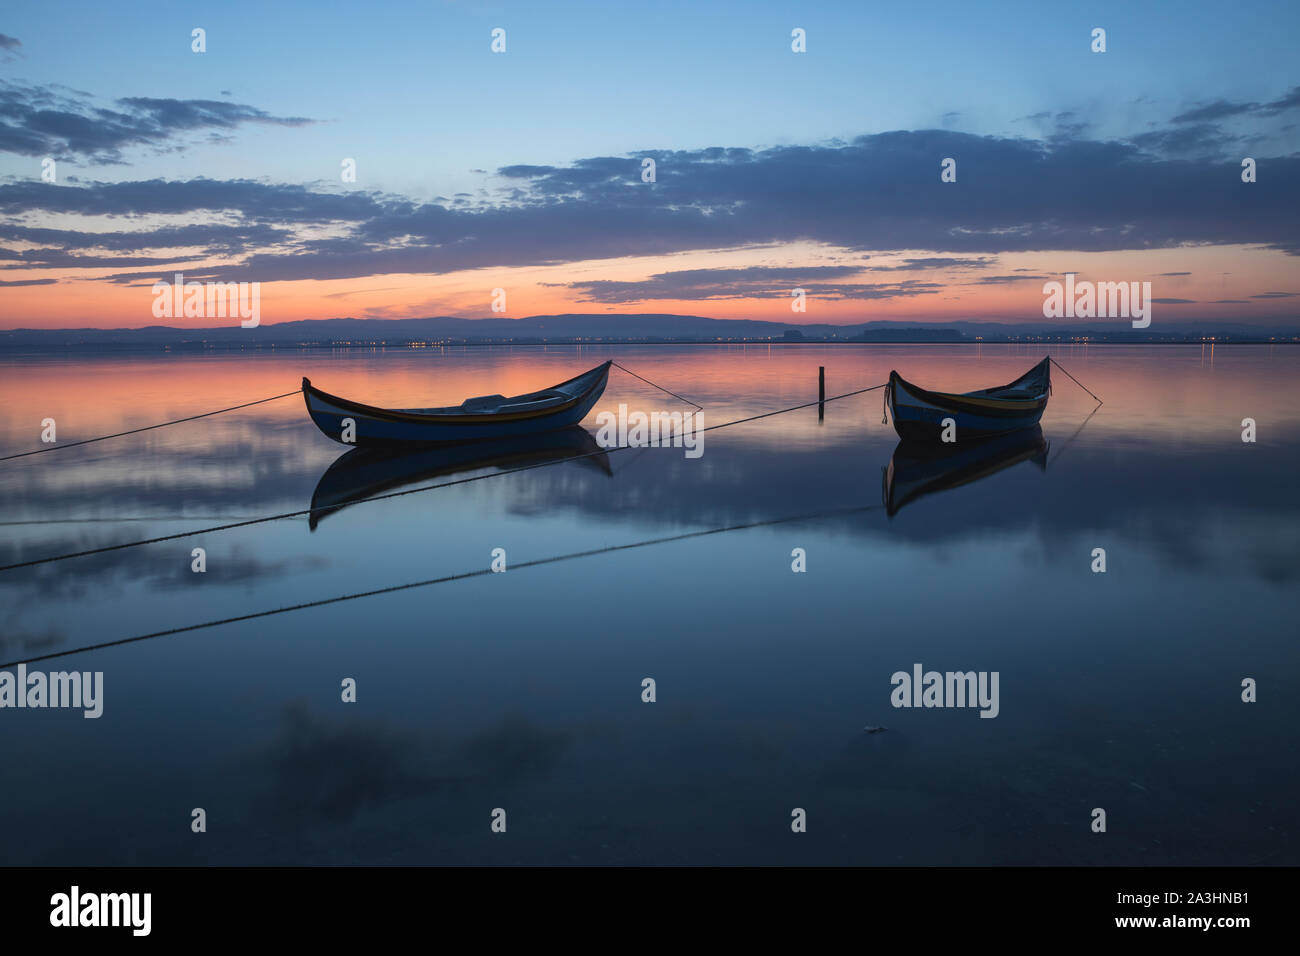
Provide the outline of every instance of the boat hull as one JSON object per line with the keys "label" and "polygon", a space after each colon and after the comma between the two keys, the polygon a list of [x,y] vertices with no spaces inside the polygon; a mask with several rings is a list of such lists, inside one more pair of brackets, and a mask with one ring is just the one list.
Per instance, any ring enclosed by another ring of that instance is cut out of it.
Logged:
{"label": "boat hull", "polygon": [[896,431],[903,440],[911,442],[942,442],[947,419],[955,425],[954,441],[981,440],[1038,426],[1047,404],[1050,391],[1049,360],[1045,360],[1020,379],[1006,386],[963,394],[939,392],[923,389],[905,380],[895,372],[891,372],[887,398]]}
{"label": "boat hull", "polygon": [[[534,412],[466,414],[430,414],[369,406],[326,393],[314,387],[304,378],[303,391],[309,416],[323,434],[340,443],[359,446],[410,445],[453,445],[508,439],[534,435],[574,426],[584,419],[602,395],[607,383],[610,362],[557,386],[556,390],[571,389],[572,395],[559,404]],[[354,441],[344,441],[344,424],[351,419]]]}

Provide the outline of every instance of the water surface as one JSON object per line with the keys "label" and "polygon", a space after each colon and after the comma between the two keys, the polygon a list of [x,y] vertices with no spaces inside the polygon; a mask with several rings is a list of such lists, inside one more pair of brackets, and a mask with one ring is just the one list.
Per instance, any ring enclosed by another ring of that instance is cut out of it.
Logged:
{"label": "water surface", "polygon": [[[894,458],[892,507],[884,494],[897,437],[881,420],[881,391],[707,433],[698,460],[670,448],[628,450],[557,463],[572,445],[534,449],[529,460],[430,460],[387,475],[395,489],[489,474],[491,478],[260,525],[0,573],[0,657],[9,662],[224,617],[483,569],[505,548],[507,571],[59,658],[31,668],[104,671],[104,716],[88,721],[75,711],[0,709],[2,864],[526,863],[853,864],[1294,864],[1299,660],[1295,643],[1300,511],[1294,491],[1300,448],[1300,348],[1080,347],[1052,352],[1104,405],[1058,374],[1039,445],[954,464]],[[361,351],[0,358],[0,451],[38,448],[42,418],[54,418],[64,443],[290,391],[305,374],[324,390],[383,406],[451,405],[470,395],[531,391],[613,358],[702,404],[706,426],[814,400],[819,365],[832,395],[883,382],[892,367],[922,385],[959,391],[1011,381],[1042,356],[1042,347],[725,346]],[[336,461],[345,451],[311,426],[297,397],[204,420],[0,464],[0,564],[308,508],[318,485],[369,487]],[[925,669],[999,672],[1001,712],[891,707],[891,673]],[[616,370],[598,409],[679,410],[673,399]],[[752,527],[529,567],[528,561],[740,525]],[[190,832],[192,808],[207,810],[208,833]],[[1241,702],[1242,679],[1258,680],[1258,703]],[[807,833],[790,832],[791,809],[807,810]],[[190,572],[192,548],[206,549],[207,573]],[[1090,832],[1094,807],[1107,809],[1107,833]],[[489,831],[496,807],[507,810],[507,834]],[[342,679],[356,679],[357,703],[340,701]],[[1091,572],[1094,548],[1106,549],[1107,573]],[[1245,417],[1257,421],[1258,442],[1240,440]],[[657,702],[641,702],[643,678],[656,680]],[[791,572],[793,549],[805,550],[807,572]]]}

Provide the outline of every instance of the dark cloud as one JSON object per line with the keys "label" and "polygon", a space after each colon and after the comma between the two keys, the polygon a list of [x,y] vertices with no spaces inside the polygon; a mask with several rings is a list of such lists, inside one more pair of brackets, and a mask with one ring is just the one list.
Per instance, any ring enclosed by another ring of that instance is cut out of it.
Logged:
{"label": "dark cloud", "polygon": [[1237,137],[1227,134],[1217,124],[1206,122],[1188,126],[1158,130],[1132,136],[1132,142],[1145,150],[1156,153],[1201,157],[1220,156],[1230,144],[1238,141]]}
{"label": "dark cloud", "polygon": [[1300,109],[1300,86],[1295,86],[1288,93],[1278,99],[1264,105],[1259,111],[1263,115],[1273,115],[1294,109]]}
{"label": "dark cloud", "polygon": [[[201,227],[170,225],[154,234],[71,235],[10,224],[0,236],[53,247],[56,252],[155,253],[110,279],[137,282],[165,248],[180,249],[193,240],[206,252],[231,260],[194,278],[254,281],[349,278],[389,273],[437,274],[475,268],[522,266],[796,242],[816,243],[864,253],[905,249],[933,250],[937,256],[907,260],[905,268],[984,268],[1000,253],[1060,250],[1096,251],[1168,248],[1186,244],[1251,244],[1300,253],[1300,230],[1293,212],[1300,200],[1300,156],[1270,158],[1269,186],[1244,189],[1235,169],[1186,157],[1223,139],[1217,128],[1192,125],[1127,142],[1056,138],[1045,141],[930,130],[880,133],[840,144],[664,151],[584,159],[567,166],[515,165],[498,170],[510,186],[493,200],[415,202],[391,195],[239,180],[148,181],[55,186],[32,181],[0,185],[0,212],[14,218],[33,213],[224,218],[205,243]],[[695,287],[687,274],[665,273],[634,289],[613,284],[584,286],[591,295],[621,302],[659,287],[711,299],[779,280],[773,273],[723,276],[713,271]],[[916,293],[897,286],[823,287],[828,294],[863,296]],[[959,183],[940,183],[939,164],[944,156],[958,159]],[[640,182],[641,158],[656,159],[657,182]],[[177,108],[159,113],[200,122],[206,111]],[[49,248],[25,258],[53,262]]]}
{"label": "dark cloud", "polygon": [[1168,305],[1185,304],[1193,304],[1197,301],[1179,298],[1153,298],[1149,301],[1156,304]]}
{"label": "dark cloud", "polygon": [[13,281],[0,280],[0,287],[10,287],[33,286],[53,284],[58,280],[46,278],[48,279],[12,280]]}
{"label": "dark cloud", "polygon": [[1027,274],[1015,274],[1013,275],[1006,275],[984,276],[977,278],[976,283],[982,285],[994,285],[1007,284],[1022,281],[1044,281],[1048,279],[1048,276]]}
{"label": "dark cloud", "polygon": [[59,269],[136,267],[152,265],[158,266],[197,261],[207,258],[203,255],[129,256],[101,256],[73,254],[60,250],[36,249],[20,253],[15,262],[0,267],[6,270],[29,269]]}
{"label": "dark cloud", "polygon": [[1234,102],[1221,99],[1204,104],[1174,116],[1170,122],[1177,123],[1200,123],[1216,121],[1249,115],[1272,116],[1293,109],[1300,108],[1300,86],[1292,88],[1287,94],[1269,103]]}
{"label": "dark cloud", "polygon": [[[148,231],[120,231],[86,232],[0,223],[0,239],[37,244],[32,248],[21,251],[0,248],[0,259],[11,260],[14,264],[1,267],[12,269],[89,267],[104,268],[139,267],[160,263],[190,261],[217,256],[238,256],[251,246],[273,246],[291,239],[295,233],[288,229],[259,223],[194,225],[164,227]],[[123,253],[197,247],[198,254],[176,254],[162,257],[141,255],[89,256],[76,254],[88,250]]]}
{"label": "dark cloud", "polygon": [[970,268],[986,268],[997,260],[992,257],[966,258],[943,257],[905,258],[902,265],[870,267],[869,271],[912,271],[929,269]]}
{"label": "dark cloud", "polygon": [[1066,141],[1081,138],[1093,126],[1090,122],[1076,118],[1077,114],[1071,111],[1057,113],[1053,120],[1055,127],[1051,137],[1052,141]]}
{"label": "dark cloud", "polygon": [[1252,295],[1251,298],[1257,299],[1269,299],[1288,298],[1300,296],[1300,293],[1290,292],[1269,292]]}
{"label": "dark cloud", "polygon": [[179,151],[186,145],[180,135],[197,130],[232,130],[247,124],[302,126],[315,121],[301,117],[277,117],[251,106],[220,101],[130,97],[115,101],[116,110],[95,105],[91,96],[51,85],[33,88],[0,80],[0,152],[70,159],[76,157],[100,163],[123,163],[123,150],[142,145],[164,151]]}
{"label": "dark cloud", "polygon": [[1251,103],[1234,103],[1224,100],[1218,100],[1184,112],[1173,117],[1171,123],[1202,123],[1208,121],[1215,121],[1250,113],[1258,109],[1260,105]]}
{"label": "dark cloud", "polygon": [[531,178],[548,174],[556,171],[556,167],[520,164],[502,167],[497,170],[498,174],[510,178]]}
{"label": "dark cloud", "polygon": [[245,180],[221,180],[200,178],[184,181],[149,180],[112,183],[94,183],[83,187],[58,186],[32,181],[20,181],[0,186],[0,212],[12,215],[29,212],[65,213],[98,216],[185,215],[203,212],[230,212],[251,223],[292,225],[332,222],[363,222],[376,217],[399,214],[415,207],[405,200],[391,200],[361,191],[331,193],[293,184],[269,184]]}
{"label": "dark cloud", "polygon": [[1081,138],[1091,125],[1087,120],[1080,119],[1075,111],[1063,111],[1054,113],[1049,111],[1041,111],[1017,118],[1012,123],[1026,122],[1034,125],[1052,142]]}
{"label": "dark cloud", "polygon": [[875,300],[920,295],[934,294],[943,287],[938,284],[911,280],[900,283],[827,283],[814,280],[849,276],[862,271],[858,266],[828,266],[800,268],[750,267],[746,268],[682,270],[657,274],[643,281],[596,280],[570,283],[567,287],[580,291],[588,302],[621,303],[657,299],[696,300],[748,298],[789,298],[794,287],[802,289],[807,295],[822,298]]}
{"label": "dark cloud", "polygon": [[1184,271],[1182,272],[1170,272],[1158,274],[1162,277],[1188,276],[1193,273]]}

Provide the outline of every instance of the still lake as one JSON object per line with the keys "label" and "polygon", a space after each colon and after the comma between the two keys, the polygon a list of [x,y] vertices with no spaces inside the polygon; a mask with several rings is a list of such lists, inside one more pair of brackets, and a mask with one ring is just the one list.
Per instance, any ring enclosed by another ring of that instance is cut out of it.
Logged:
{"label": "still lake", "polygon": [[[1104,405],[1056,371],[1041,440],[946,464],[900,456],[876,392],[706,433],[700,458],[673,448],[631,449],[569,461],[571,439],[515,457],[430,459],[380,476],[388,491],[491,473],[486,479],[299,517],[0,573],[0,658],[4,663],[262,610],[484,569],[503,548],[509,570],[56,658],[28,669],[103,671],[103,716],[86,720],[79,710],[0,709],[0,864],[1300,864],[1296,809],[1300,802],[1300,495],[1300,347],[1093,347],[1050,350]],[[885,381],[891,367],[922,386],[958,391],[1010,382],[1045,354],[1044,346],[803,346],[466,348],[145,355],[0,355],[0,455],[38,448],[45,417],[65,443],[289,392],[305,374],[321,389],[376,405],[427,406],[545,387],[611,358],[702,405],[707,426],[815,400],[819,365],[830,396]],[[337,501],[372,490],[375,474],[330,467],[347,450],[318,433],[297,396],[208,419],[0,463],[0,565],[310,507],[319,483]],[[1000,710],[892,707],[891,674],[924,670],[998,672]],[[682,410],[674,400],[615,368],[597,410]],[[753,527],[531,566],[529,561],[738,525]],[[206,810],[207,832],[191,832],[192,809]],[[194,547],[206,549],[206,573],[190,570]],[[493,809],[506,810],[507,832],[491,832]],[[1258,441],[1242,442],[1242,419],[1257,422]],[[793,809],[806,811],[807,832],[791,832]],[[1106,833],[1092,832],[1093,808],[1106,810]],[[1257,681],[1257,703],[1242,702],[1244,679]],[[343,679],[356,680],[356,703],[342,702]],[[1092,572],[1095,548],[1106,549],[1106,573]],[[655,680],[655,702],[642,702],[643,678]]]}

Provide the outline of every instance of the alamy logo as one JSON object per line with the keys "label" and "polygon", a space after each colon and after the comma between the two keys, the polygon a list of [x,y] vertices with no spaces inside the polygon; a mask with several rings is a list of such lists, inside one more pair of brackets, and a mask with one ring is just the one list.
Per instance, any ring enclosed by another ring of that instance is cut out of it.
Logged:
{"label": "alamy logo", "polygon": [[135,936],[148,936],[151,931],[151,893],[81,893],[78,886],[73,885],[68,893],[56,893],[51,898],[50,924],[55,927],[131,927]]}
{"label": "alamy logo", "polygon": [[999,672],[924,672],[921,663],[915,663],[911,673],[900,671],[890,676],[894,689],[891,693],[891,705],[896,708],[925,707],[980,707],[980,718],[996,718],[1000,710],[999,697]]}
{"label": "alamy logo", "polygon": [[596,420],[599,427],[595,441],[601,448],[631,447],[680,447],[686,449],[685,458],[699,458],[703,453],[703,412],[690,413],[687,420],[681,412],[668,413],[656,411],[648,414],[640,411],[629,413],[627,404],[619,404],[617,416],[611,411],[599,412]]}
{"label": "alamy logo", "polygon": [[83,717],[90,719],[99,718],[103,710],[103,672],[52,672],[48,674],[38,671],[28,672],[25,664],[18,664],[16,677],[11,671],[0,671],[0,708],[84,708]]}
{"label": "alamy logo", "polygon": [[155,318],[208,318],[241,317],[241,328],[256,328],[260,321],[260,282],[186,282],[182,273],[176,273],[172,283],[160,280],[154,283],[152,290],[154,297],[152,313]]}
{"label": "alamy logo", "polygon": [[1043,314],[1045,318],[1132,318],[1132,328],[1143,329],[1151,324],[1151,282],[1109,282],[1095,283],[1085,280],[1076,283],[1073,272],[1065,275],[1065,282],[1047,281],[1043,287],[1044,297]]}

